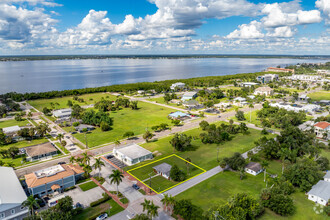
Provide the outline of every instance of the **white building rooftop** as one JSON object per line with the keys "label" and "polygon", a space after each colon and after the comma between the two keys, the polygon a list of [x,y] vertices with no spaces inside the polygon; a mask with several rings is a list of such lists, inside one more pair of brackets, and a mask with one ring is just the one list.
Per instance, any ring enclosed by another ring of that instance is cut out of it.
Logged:
{"label": "white building rooftop", "polygon": [[121,148],[116,148],[115,150],[124,155],[132,159],[139,158],[153,153],[150,151],[136,144],[130,144],[132,145],[128,145]]}
{"label": "white building rooftop", "polygon": [[4,131],[2,132],[6,134],[10,133],[14,133],[19,131],[22,129],[20,127],[16,125],[17,126],[6,127],[2,129]]}
{"label": "white building rooftop", "polygon": [[40,170],[36,171],[35,174],[37,178],[40,178],[52,176],[57,174],[57,173],[65,171],[65,169],[60,165],[56,165],[51,167],[50,167]]}

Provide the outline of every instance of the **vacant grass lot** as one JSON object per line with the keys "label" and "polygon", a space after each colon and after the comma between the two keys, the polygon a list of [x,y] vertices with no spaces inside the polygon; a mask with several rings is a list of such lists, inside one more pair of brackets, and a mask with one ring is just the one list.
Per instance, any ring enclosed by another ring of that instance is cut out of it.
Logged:
{"label": "vacant grass lot", "polygon": [[[262,137],[262,136],[259,130],[249,129],[250,134],[237,134],[232,136],[232,140],[223,143],[218,145],[216,144],[203,144],[199,138],[199,134],[203,132],[200,128],[196,128],[189,131],[183,132],[196,138],[192,140],[192,149],[188,151],[182,152],[177,151],[173,152],[173,148],[169,142],[172,138],[171,136],[157,140],[156,141],[143,144],[142,146],[152,152],[156,151],[162,155],[155,158],[156,159],[170,155],[174,153],[181,157],[185,159],[189,157],[192,163],[206,170],[211,169],[218,165],[217,158],[217,152],[219,147],[219,155],[218,153],[219,160],[225,157],[232,156],[236,152],[243,153],[250,150],[255,147],[254,142]],[[150,161],[146,161],[137,165],[139,166],[148,163]],[[268,137],[275,137],[272,135],[268,135]],[[129,168],[138,167],[136,165]]]}
{"label": "vacant grass lot", "polygon": [[[260,174],[256,177],[246,173],[246,179],[240,180],[239,173],[228,171],[218,174],[179,194],[176,198],[179,199],[190,199],[195,204],[207,211],[212,206],[218,204],[224,204],[232,196],[238,193],[245,193],[254,196],[255,198],[259,198],[261,189],[266,187],[266,185],[263,181],[263,174]],[[308,200],[304,193],[298,190],[290,196],[294,201],[296,208],[296,212],[293,216],[287,217],[282,217],[267,209],[260,219],[264,220],[277,219],[299,220],[304,219],[308,220],[311,219],[315,220],[320,219],[328,219],[324,214],[318,215],[313,211],[314,204],[312,201]],[[281,164],[275,161],[271,161],[267,170],[277,171],[279,175],[281,171]]]}
{"label": "vacant grass lot", "polygon": [[[127,131],[133,131],[137,135],[143,134],[148,127],[150,129],[153,125],[158,125],[162,123],[166,123],[171,126],[171,121],[166,117],[174,110],[156,105],[143,102],[138,103],[139,110],[133,110],[130,108],[124,108],[116,112],[110,112],[110,116],[114,119],[112,130],[104,132],[99,128],[97,128],[86,135],[89,148],[108,143],[112,142],[118,139],[122,139],[123,134]],[[81,133],[78,133],[73,136],[85,144],[85,134]],[[64,129],[67,131],[71,131],[71,128],[68,127]]]}
{"label": "vacant grass lot", "polygon": [[[166,163],[170,165],[176,165],[183,171],[187,174],[187,179],[191,178],[204,172],[204,171],[197,167],[192,164],[190,164],[178,157],[174,155],[167,158],[162,159],[158,161],[150,162],[147,164],[141,167],[139,167],[130,171],[129,172],[136,177],[142,181],[147,185],[150,186],[150,182],[149,175],[156,176],[156,173],[154,172],[153,167],[163,163]],[[158,177],[152,177],[151,180],[151,188],[152,188],[158,192],[160,192],[169,188],[181,182],[179,182],[168,180],[161,176],[157,176]],[[188,172],[188,168],[189,170],[189,175]]]}
{"label": "vacant grass lot", "polygon": [[165,102],[163,97],[160,97],[156,98],[151,98],[146,100],[151,101],[156,101],[157,103],[164,104],[174,107],[178,108],[185,109],[185,107],[181,105],[178,105],[174,103],[169,102],[167,103]]}
{"label": "vacant grass lot", "polygon": [[79,185],[79,187],[80,187],[82,191],[87,191],[94,188],[98,186],[95,182],[91,181],[89,182],[87,182]]}
{"label": "vacant grass lot", "polygon": [[314,101],[326,100],[330,100],[330,92],[328,91],[319,91],[321,92],[316,92],[308,94],[308,98],[309,97]]}
{"label": "vacant grass lot", "polygon": [[[60,105],[55,107],[58,109],[64,108],[68,108],[67,104],[68,100],[71,100],[74,104],[85,105],[93,104],[96,102],[100,101],[102,97],[113,101],[116,100],[116,97],[107,93],[94,93],[92,94],[87,94],[79,96],[77,97],[84,99],[84,102],[80,102],[76,101],[73,100],[73,96],[70,96],[58,98],[48,99],[41,99],[28,101],[29,104],[36,108],[40,111],[45,107],[51,108],[51,103],[57,103]],[[108,96],[110,98],[105,98]]]}
{"label": "vacant grass lot", "polygon": [[30,123],[26,120],[21,121],[17,121],[13,119],[12,120],[2,121],[0,121],[0,128],[2,128],[14,126],[25,126],[29,124]]}

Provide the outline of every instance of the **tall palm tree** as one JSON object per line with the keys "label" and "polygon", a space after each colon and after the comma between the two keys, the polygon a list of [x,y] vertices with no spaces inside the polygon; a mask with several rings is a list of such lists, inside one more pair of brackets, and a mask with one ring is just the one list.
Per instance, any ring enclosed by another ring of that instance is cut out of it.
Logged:
{"label": "tall palm tree", "polygon": [[252,110],[254,107],[255,106],[251,103],[250,105],[249,103],[250,113],[250,124],[252,120]]}
{"label": "tall palm tree", "polygon": [[159,206],[155,205],[152,200],[150,207],[149,205],[149,209],[148,209],[147,213],[150,217],[152,220],[153,218],[158,216],[158,212]]}
{"label": "tall palm tree", "polygon": [[280,158],[282,162],[282,175],[284,172],[284,165],[285,159],[290,157],[290,153],[291,154],[289,149],[285,148],[282,148],[278,153]]}
{"label": "tall palm tree", "polygon": [[164,210],[166,211],[169,204],[169,195],[168,194],[164,194],[164,198],[162,199],[161,200],[161,201],[163,205]]}
{"label": "tall palm tree", "polygon": [[92,167],[88,164],[83,164],[83,169],[85,173],[86,174],[84,174],[87,179],[89,177],[91,172],[92,172]]}
{"label": "tall palm tree", "polygon": [[60,133],[57,135],[57,139],[58,137],[60,144],[63,137],[64,139],[64,135]]}
{"label": "tall palm tree", "polygon": [[38,207],[40,207],[37,200],[32,196],[34,195],[30,195],[22,204],[23,207],[28,207],[28,208],[33,216],[35,214],[34,211],[34,207],[40,208]]}
{"label": "tall palm tree", "polygon": [[90,158],[91,159],[89,154],[88,154],[86,150],[83,154],[82,152],[82,157],[83,155],[82,159],[82,163],[84,164],[88,164],[89,166],[90,162]]}
{"label": "tall palm tree", "polygon": [[95,161],[94,165],[93,163],[93,167],[96,171],[97,168],[99,170],[98,175],[100,178],[100,173],[102,166],[105,166],[104,162],[100,159],[102,158],[96,158]]}
{"label": "tall palm tree", "polygon": [[261,162],[261,165],[264,170],[264,183],[266,180],[266,168],[267,168],[269,164],[268,161],[264,160]]}
{"label": "tall palm tree", "polygon": [[69,159],[70,163],[74,164],[72,163],[76,162],[76,158],[73,156],[72,155]]}
{"label": "tall palm tree", "polygon": [[143,212],[149,209],[151,202],[152,201],[144,199],[144,202],[142,203],[141,204],[143,208]]}
{"label": "tall palm tree", "polygon": [[121,183],[124,176],[123,175],[119,170],[113,170],[109,177],[111,185],[112,184],[116,184],[117,186],[117,196],[119,191],[118,188],[119,184]]}
{"label": "tall palm tree", "polygon": [[174,206],[176,202],[175,198],[170,195],[168,201],[169,199],[168,203],[170,210],[170,214],[172,214]]}

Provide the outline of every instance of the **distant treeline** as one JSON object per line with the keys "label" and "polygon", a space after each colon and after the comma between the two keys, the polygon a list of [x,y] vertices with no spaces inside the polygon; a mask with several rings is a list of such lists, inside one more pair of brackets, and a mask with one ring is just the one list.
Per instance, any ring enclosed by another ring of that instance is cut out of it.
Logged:
{"label": "distant treeline", "polygon": [[[24,94],[13,92],[0,95],[0,99],[6,99],[10,98],[15,101],[31,100],[38,99],[47,99],[68,96],[76,96],[84,94],[103,92],[133,92],[139,90],[154,90],[157,92],[165,92],[169,91],[170,87],[173,83],[180,82],[184,83],[190,87],[212,87],[232,83],[236,80],[245,81],[256,81],[257,76],[265,74],[265,72],[259,72],[255,73],[248,73],[231,75],[219,76],[211,76],[194,78],[186,79],[180,79],[161,81],[149,82],[145,82],[126,84],[114,85],[92,88],[76,89],[72,90],[54,91],[34,93],[26,93]],[[292,75],[289,73],[276,73],[282,76]]]}
{"label": "distant treeline", "polygon": [[318,56],[314,55],[252,55],[254,54],[248,55],[232,55],[210,54],[205,55],[201,54],[192,54],[190,55],[40,55],[18,56],[0,56],[0,61],[21,61],[44,60],[50,60],[83,59],[109,59],[113,58],[122,59],[173,59],[196,58],[281,58],[302,59],[329,59],[330,57],[328,54],[323,56],[319,55]]}

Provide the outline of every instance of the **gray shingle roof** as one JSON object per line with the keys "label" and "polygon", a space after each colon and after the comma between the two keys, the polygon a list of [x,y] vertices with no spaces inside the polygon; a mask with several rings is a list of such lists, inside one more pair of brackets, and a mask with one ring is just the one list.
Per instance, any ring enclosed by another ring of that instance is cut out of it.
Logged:
{"label": "gray shingle roof", "polygon": [[169,176],[171,168],[172,168],[172,166],[166,163],[161,163],[163,164],[160,164],[152,168],[154,169],[158,172],[162,173],[168,176]]}
{"label": "gray shingle roof", "polygon": [[330,182],[324,181],[325,180],[320,180],[317,184],[312,187],[312,189],[307,193],[316,196],[326,201],[328,201],[330,198]]}
{"label": "gray shingle roof", "polygon": [[245,168],[247,168],[256,172],[260,171],[262,168],[262,167],[259,163],[253,162],[249,162],[251,163],[247,164]]}

